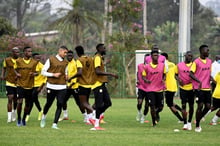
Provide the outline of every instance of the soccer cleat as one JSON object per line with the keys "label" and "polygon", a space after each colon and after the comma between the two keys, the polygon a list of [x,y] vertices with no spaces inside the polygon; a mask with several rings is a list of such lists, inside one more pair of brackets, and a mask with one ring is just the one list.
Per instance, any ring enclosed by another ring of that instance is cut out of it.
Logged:
{"label": "soccer cleat", "polygon": [[185,123],[182,129],[184,130],[188,130],[188,125],[186,124]]}
{"label": "soccer cleat", "polygon": [[42,117],[43,111],[40,111],[38,114],[38,120],[40,121]]}
{"label": "soccer cleat", "polygon": [[136,117],[136,121],[140,121],[140,120],[142,116],[142,114],[138,112],[137,116]]}
{"label": "soccer cleat", "polygon": [[105,124],[106,122],[105,123],[104,119],[100,120],[101,125],[102,124]]}
{"label": "soccer cleat", "polygon": [[20,127],[22,126],[21,121],[22,120],[18,120],[17,122],[17,126]]}
{"label": "soccer cleat", "polygon": [[93,125],[95,125],[95,120],[91,118],[90,117],[89,122]]}
{"label": "soccer cleat", "polygon": [[63,120],[69,120],[69,118],[68,117],[64,117]]}
{"label": "soccer cleat", "polygon": [[95,131],[99,130],[97,131],[102,131],[106,129],[99,127],[94,127],[89,130]]}
{"label": "soccer cleat", "polygon": [[217,125],[217,123],[212,121],[208,124],[211,125]]}
{"label": "soccer cleat", "polygon": [[145,120],[144,123],[149,123],[149,121],[147,120]]}
{"label": "soccer cleat", "polygon": [[26,126],[26,120],[22,120],[22,126]]}
{"label": "soccer cleat", "polygon": [[12,120],[13,122],[16,121],[16,112],[12,112]]}
{"label": "soccer cleat", "polygon": [[188,130],[192,130],[192,124],[191,123],[187,123]]}
{"label": "soccer cleat", "polygon": [[42,128],[44,128],[46,124],[46,119],[41,119],[40,126]]}
{"label": "soccer cleat", "polygon": [[25,119],[26,123],[27,122],[29,121],[29,117],[31,116],[27,115]]}
{"label": "soccer cleat", "polygon": [[140,120],[140,124],[141,122],[143,124],[145,121],[145,119],[143,115]]}
{"label": "soccer cleat", "polygon": [[54,129],[58,129],[56,130],[61,129],[57,127],[57,124],[53,124],[51,128]]}
{"label": "soccer cleat", "polygon": [[195,130],[195,132],[201,132],[202,130],[202,128],[200,127],[196,127]]}
{"label": "soccer cleat", "polygon": [[7,118],[7,123],[11,123],[12,121],[13,120],[9,118],[8,120]]}

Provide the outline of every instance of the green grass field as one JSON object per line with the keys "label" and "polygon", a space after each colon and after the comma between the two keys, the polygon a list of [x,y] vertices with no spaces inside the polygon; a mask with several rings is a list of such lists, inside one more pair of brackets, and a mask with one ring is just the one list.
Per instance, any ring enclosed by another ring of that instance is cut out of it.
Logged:
{"label": "green grass field", "polygon": [[[207,125],[215,113],[211,113],[206,119],[206,121],[201,123],[202,129],[201,133],[194,132],[195,124],[193,124],[193,131],[185,131],[181,130],[183,125],[178,123],[176,118],[165,105],[164,109],[161,114],[161,122],[154,128],[148,123],[141,124],[135,120],[137,111],[136,108],[136,99],[112,99],[113,105],[105,114],[105,118],[106,124],[100,125],[107,130],[103,131],[92,131],[88,130],[93,126],[85,125],[82,121],[82,116],[72,99],[69,100],[68,107],[70,120],[64,121],[58,123],[60,130],[55,130],[51,128],[54,116],[55,106],[55,102],[49,111],[47,117],[47,123],[45,128],[40,128],[40,123],[37,119],[38,113],[35,106],[26,127],[17,127],[15,122],[7,124],[6,122],[7,118],[6,108],[7,98],[0,98],[0,146],[6,146],[10,145],[19,146],[33,146],[54,146],[58,145],[62,146],[69,145],[104,146],[114,145],[115,146],[120,146],[127,145],[125,146],[168,145],[220,145],[220,125],[213,126]],[[42,97],[40,100],[42,107],[46,100]],[[174,132],[173,129],[180,129],[180,132]],[[149,113],[146,120],[151,120]],[[71,120],[76,120],[76,122],[72,124]],[[179,103],[178,98],[175,102]],[[90,103],[94,103],[92,99]]]}

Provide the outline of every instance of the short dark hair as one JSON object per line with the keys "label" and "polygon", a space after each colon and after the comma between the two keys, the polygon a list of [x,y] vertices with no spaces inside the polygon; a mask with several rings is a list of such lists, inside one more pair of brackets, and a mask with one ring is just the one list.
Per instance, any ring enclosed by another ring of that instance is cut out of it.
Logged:
{"label": "short dark hair", "polygon": [[208,48],[208,45],[203,44],[203,46],[202,44],[199,48],[200,53],[201,52],[203,48]]}
{"label": "short dark hair", "polygon": [[83,55],[84,53],[84,48],[83,47],[79,45],[80,46],[76,46],[75,49],[78,55]]}
{"label": "short dark hair", "polygon": [[97,50],[101,47],[105,45],[102,43],[101,43],[97,45],[96,48]]}
{"label": "short dark hair", "polygon": [[41,55],[38,53],[33,53],[32,56],[33,57],[37,55]]}
{"label": "short dark hair", "polygon": [[159,54],[159,51],[155,50],[152,50],[151,52],[151,56],[154,52],[155,53]]}
{"label": "short dark hair", "polygon": [[24,52],[28,49],[32,47],[28,46],[25,46],[27,47],[24,47],[23,52]]}
{"label": "short dark hair", "polygon": [[68,53],[72,53],[73,55],[73,51],[72,50],[68,50],[67,54]]}
{"label": "short dark hair", "polygon": [[168,58],[168,54],[164,52],[160,54],[165,57],[167,60]]}
{"label": "short dark hair", "polygon": [[59,47],[66,50],[67,50],[69,49],[65,46],[63,45]]}

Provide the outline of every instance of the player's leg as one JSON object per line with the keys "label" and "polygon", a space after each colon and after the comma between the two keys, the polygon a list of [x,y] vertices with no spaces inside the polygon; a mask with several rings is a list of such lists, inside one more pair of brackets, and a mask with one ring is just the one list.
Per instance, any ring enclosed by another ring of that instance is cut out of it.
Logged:
{"label": "player's leg", "polygon": [[137,113],[136,120],[139,121],[141,120],[142,114],[142,110],[141,112],[142,106],[142,105],[144,97],[143,93],[144,91],[140,89],[138,89],[137,105]]}

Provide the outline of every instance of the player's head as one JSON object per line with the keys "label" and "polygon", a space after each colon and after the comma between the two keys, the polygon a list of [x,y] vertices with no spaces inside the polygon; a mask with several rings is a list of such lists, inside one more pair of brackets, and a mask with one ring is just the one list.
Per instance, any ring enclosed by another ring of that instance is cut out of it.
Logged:
{"label": "player's head", "polygon": [[76,52],[79,57],[83,55],[84,55],[84,48],[83,47],[79,45],[80,46],[76,46],[75,49]]}
{"label": "player's head", "polygon": [[73,52],[74,51],[70,50],[67,52],[67,60],[70,61],[73,59],[74,55],[73,56]]}
{"label": "player's head", "polygon": [[184,56],[185,56],[185,62],[188,63],[192,62],[193,56],[193,55],[191,51],[187,51]]}
{"label": "player's head", "polygon": [[160,54],[163,56],[168,60],[168,54],[164,52]]}
{"label": "player's head", "polygon": [[29,58],[32,57],[32,48],[28,46],[26,46],[26,48],[25,46],[23,50],[24,56],[25,57]]}
{"label": "player's head", "polygon": [[97,53],[98,51],[101,55],[105,55],[106,53],[106,49],[104,45],[104,44],[101,43],[97,45],[96,47]]}
{"label": "player's head", "polygon": [[38,53],[33,53],[32,56],[35,60],[40,61],[41,57],[42,56]]}
{"label": "player's head", "polygon": [[59,47],[58,51],[58,55],[63,58],[65,58],[66,54],[67,56],[68,48],[67,47],[62,45],[62,46]]}
{"label": "player's head", "polygon": [[199,48],[200,53],[200,57],[208,57],[209,55],[209,50],[208,45],[201,45]]}
{"label": "player's head", "polygon": [[13,47],[15,48],[12,48],[11,52],[12,50],[12,57],[14,58],[18,58],[20,55],[20,51],[18,47]]}
{"label": "player's head", "polygon": [[157,63],[158,62],[158,58],[159,52],[156,50],[152,50],[151,52],[151,56],[153,63]]}

